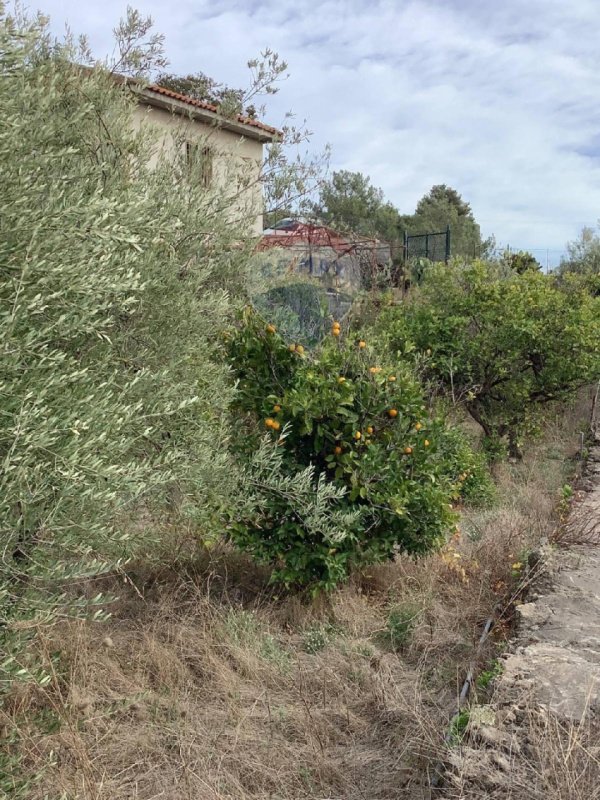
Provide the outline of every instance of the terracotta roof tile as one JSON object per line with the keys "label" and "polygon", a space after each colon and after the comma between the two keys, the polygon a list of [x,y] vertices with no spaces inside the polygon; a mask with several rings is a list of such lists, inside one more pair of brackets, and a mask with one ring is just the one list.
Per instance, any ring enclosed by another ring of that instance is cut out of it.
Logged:
{"label": "terracotta roof tile", "polygon": [[[150,84],[145,87],[146,91],[150,91],[181,102],[194,107],[200,108],[218,114],[219,110],[217,106],[208,102],[196,99],[155,84]],[[260,121],[238,113],[236,117],[236,121],[241,124],[256,128],[274,136],[282,135],[279,130]]]}

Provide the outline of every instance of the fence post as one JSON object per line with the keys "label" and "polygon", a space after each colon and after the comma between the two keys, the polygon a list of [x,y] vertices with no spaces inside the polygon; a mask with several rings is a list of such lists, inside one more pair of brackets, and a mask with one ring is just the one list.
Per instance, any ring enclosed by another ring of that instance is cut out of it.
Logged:
{"label": "fence post", "polygon": [[430,234],[426,233],[425,238],[425,258],[429,260],[429,235]]}
{"label": "fence post", "polygon": [[448,223],[446,230],[446,237],[445,260],[446,265],[449,260],[451,252],[451,235],[450,226]]}

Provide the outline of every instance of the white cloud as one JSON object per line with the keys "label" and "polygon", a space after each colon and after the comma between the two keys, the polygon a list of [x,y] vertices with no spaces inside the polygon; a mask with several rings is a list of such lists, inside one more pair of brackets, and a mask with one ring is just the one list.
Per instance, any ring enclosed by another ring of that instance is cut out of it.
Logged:
{"label": "white cloud", "polygon": [[[166,34],[167,51],[174,71],[202,71],[234,85],[246,83],[245,61],[269,45],[289,61],[291,77],[269,104],[269,119],[277,123],[289,107],[314,130],[313,148],[320,149],[326,141],[333,145],[332,167],[365,172],[404,213],[412,211],[417,200],[434,183],[445,182],[457,188],[470,203],[486,234],[494,232],[501,243],[558,251],[585,224],[594,224],[600,213],[600,85],[597,80],[600,56],[596,43],[600,6],[595,0],[531,0],[527,4],[513,0],[493,4],[474,0],[415,0],[406,3],[378,0],[368,5],[361,0],[330,0],[318,3],[298,0],[183,0],[168,4],[154,0],[138,0],[137,7],[155,18],[156,28]],[[109,51],[111,28],[125,9],[117,0],[39,0],[59,31],[67,19],[76,32],[87,32],[97,54]]]}

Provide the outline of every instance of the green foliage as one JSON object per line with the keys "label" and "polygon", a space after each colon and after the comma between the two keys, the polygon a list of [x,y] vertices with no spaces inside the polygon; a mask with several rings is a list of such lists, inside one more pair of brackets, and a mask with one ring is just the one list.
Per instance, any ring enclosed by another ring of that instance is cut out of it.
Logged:
{"label": "green foliage", "polygon": [[[2,176],[0,267],[0,386],[1,530],[4,556],[0,565],[0,618],[4,653],[0,677],[5,688],[13,681],[41,679],[20,652],[23,633],[65,614],[102,613],[103,597],[77,601],[64,590],[71,584],[117,568],[127,557],[147,551],[160,534],[160,518],[192,520],[202,531],[211,531],[222,506],[240,494],[239,474],[227,449],[232,387],[219,336],[247,282],[252,214],[238,213],[232,226],[231,198],[217,185],[207,190],[198,171],[186,162],[183,131],[175,133],[172,153],[160,150],[161,132],[132,122],[137,98],[103,68],[82,69],[72,66],[84,57],[68,44],[50,48],[44,22],[17,23],[0,13],[0,88],[4,125],[0,141]],[[124,52],[118,63],[126,71],[126,59],[136,74],[148,64],[160,41],[147,35],[149,22],[132,13],[117,31]],[[256,178],[242,171],[236,175],[236,193],[255,193]],[[136,47],[136,28],[149,44],[149,51]]]}
{"label": "green foliage", "polygon": [[531,253],[523,251],[512,253],[508,251],[503,256],[503,260],[511,269],[520,274],[530,270],[541,270],[541,266],[539,263]]}
{"label": "green foliage", "polygon": [[562,259],[559,270],[561,274],[570,273],[575,273],[580,275],[595,276],[600,275],[600,238],[595,230],[589,227],[584,227],[581,232],[579,238],[573,241],[568,243],[566,247],[567,253],[566,257]]}
{"label": "green foliage", "polygon": [[324,649],[331,641],[334,636],[339,633],[339,629],[334,625],[329,623],[314,625],[306,629],[303,633],[303,642],[305,651],[310,654],[314,654]]}
{"label": "green foliage", "polygon": [[456,488],[456,497],[473,506],[490,505],[496,497],[496,489],[489,470],[488,461],[484,453],[475,451],[470,442],[460,428],[451,426],[446,429],[438,447],[438,456],[443,463],[444,469],[452,479]]}
{"label": "green foliage", "polygon": [[384,642],[389,648],[395,652],[403,649],[408,643],[421,612],[416,606],[395,606],[389,612],[386,621],[386,626],[382,638]]}
{"label": "green foliage", "polygon": [[450,726],[450,741],[455,746],[460,744],[466,733],[470,718],[470,710],[467,708],[463,708],[452,718]]}
{"label": "green foliage", "polygon": [[253,303],[257,310],[265,317],[271,320],[287,341],[302,341],[311,346],[317,344],[322,338],[328,326],[328,305],[323,286],[307,282],[297,282],[275,287],[261,294],[254,296]]}
{"label": "green foliage", "polygon": [[243,89],[233,89],[200,72],[194,74],[180,75],[169,73],[162,73],[156,78],[155,83],[163,87],[190,97],[196,100],[207,102],[215,105],[228,107],[241,113],[243,109],[243,104],[245,93]]}
{"label": "green foliage", "polygon": [[534,271],[503,275],[497,265],[481,262],[466,265],[456,262],[448,266],[437,265],[433,267],[413,303],[384,310],[376,327],[383,332],[391,352],[411,352],[434,387],[442,387],[454,403],[460,402],[481,426],[494,450],[507,438],[511,454],[518,457],[523,437],[536,429],[545,404],[569,398],[577,388],[598,376],[600,345],[600,317],[598,303],[583,287],[570,284],[564,291],[553,278]]}
{"label": "green foliage", "polygon": [[[428,418],[419,386],[405,365],[398,364],[393,372],[367,344],[332,333],[314,355],[299,345],[289,345],[253,311],[247,310],[239,328],[231,335],[229,351],[238,386],[234,407],[238,409],[239,433],[237,447],[253,463],[249,480],[257,490],[256,503],[242,521],[234,521],[229,528],[232,538],[258,560],[274,565],[273,579],[289,584],[311,584],[328,589],[345,578],[352,566],[389,558],[399,551],[425,552],[443,539],[455,517],[448,504],[456,489],[438,444],[446,433],[442,421]],[[263,428],[267,430],[276,456],[265,459],[254,456]]]}
{"label": "green foliage", "polygon": [[489,665],[486,669],[481,670],[477,678],[476,683],[477,688],[481,690],[486,690],[495,679],[501,675],[503,671],[503,667],[501,662],[495,659]]}
{"label": "green foliage", "polygon": [[243,610],[230,610],[224,620],[224,629],[229,639],[235,644],[256,652],[261,658],[275,665],[283,672],[288,670],[291,662],[290,655],[272,635],[264,629],[254,612]]}
{"label": "green foliage", "polygon": [[362,174],[343,170],[333,173],[331,180],[322,183],[319,200],[311,206],[312,212],[323,222],[341,230],[347,230],[365,236],[375,237],[389,243],[395,242],[400,236],[398,228],[399,215],[397,209],[390,203],[385,201],[382,190],[371,185],[370,179]]}

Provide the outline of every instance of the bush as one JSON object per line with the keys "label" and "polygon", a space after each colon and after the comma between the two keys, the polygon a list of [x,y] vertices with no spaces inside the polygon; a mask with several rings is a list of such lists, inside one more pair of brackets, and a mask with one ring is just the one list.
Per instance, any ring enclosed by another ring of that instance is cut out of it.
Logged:
{"label": "bush", "polygon": [[494,501],[496,493],[495,486],[490,474],[488,462],[485,454],[474,450],[465,434],[457,427],[448,427],[440,439],[438,453],[445,470],[454,482],[457,497],[474,506],[485,505]]}
{"label": "bush", "polygon": [[389,612],[386,621],[386,625],[381,637],[382,643],[395,652],[402,650],[408,643],[411,637],[413,631],[419,619],[422,614],[422,610],[415,606],[411,605],[407,606],[394,606]]}
{"label": "bush", "polygon": [[328,307],[327,298],[323,287],[314,283],[300,282],[275,287],[253,298],[253,304],[261,313],[272,321],[288,340],[301,340],[310,345],[316,345],[322,338],[326,330]]}
{"label": "bush", "polygon": [[[309,584],[329,588],[345,578],[353,566],[387,559],[399,552],[424,553],[443,540],[455,517],[449,503],[458,492],[457,477],[474,466],[472,461],[459,462],[465,451],[444,441],[447,433],[442,422],[428,417],[420,388],[405,365],[398,364],[393,371],[362,339],[345,337],[334,323],[329,337],[315,354],[309,352],[299,343],[288,343],[255,312],[247,308],[241,326],[230,336],[229,350],[238,388],[235,404],[240,432],[236,448],[250,460],[264,431],[268,432],[277,461],[277,469],[262,468],[263,478],[249,477],[259,492],[251,512],[230,524],[231,537],[260,561],[275,565],[273,577],[287,584]],[[319,510],[338,516],[329,531],[325,520],[311,527],[294,497],[295,484],[308,496],[334,489]],[[276,480],[288,480],[288,484],[276,486]]]}

